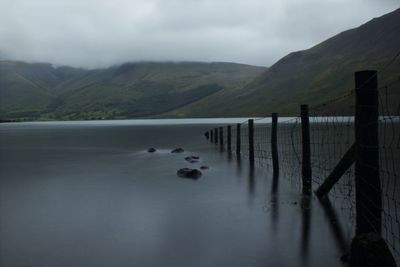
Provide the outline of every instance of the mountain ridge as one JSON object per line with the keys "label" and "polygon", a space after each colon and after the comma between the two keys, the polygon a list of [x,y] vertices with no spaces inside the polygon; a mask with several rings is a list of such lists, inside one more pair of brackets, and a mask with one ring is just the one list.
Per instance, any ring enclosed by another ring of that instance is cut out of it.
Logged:
{"label": "mountain ridge", "polygon": [[[54,68],[48,63],[32,63],[35,69],[28,72],[26,63],[13,63],[18,65],[17,71],[10,71],[7,76],[3,74],[7,64],[0,62],[0,117],[20,119],[92,119],[102,118],[111,119],[134,118],[207,117],[235,117],[268,116],[272,111],[285,115],[298,115],[299,105],[304,103],[314,106],[349,93],[354,87],[354,71],[366,69],[378,69],[378,79],[380,85],[399,80],[400,60],[393,61],[394,56],[399,53],[400,47],[400,9],[373,19],[357,28],[344,31],[308,49],[290,53],[279,60],[269,68],[230,63],[164,62],[145,62],[120,64],[104,69],[89,70],[66,67]],[[336,102],[335,109],[347,109],[354,103],[349,100]],[[396,101],[400,95],[396,94]]]}
{"label": "mountain ridge", "polygon": [[76,119],[127,118],[152,116],[175,109],[183,105],[194,102],[217,91],[230,88],[249,81],[266,68],[242,64],[219,62],[202,63],[194,62],[130,62],[103,69],[86,70],[73,68],[64,66],[56,67],[48,63],[31,63],[7,61],[0,61],[0,112],[2,120],[13,119]]}
{"label": "mountain ridge", "polygon": [[[387,84],[399,79],[400,60],[391,62],[394,56],[400,52],[400,8],[378,18],[373,19],[357,28],[351,29],[338,34],[308,49],[290,53],[279,60],[242,89],[240,95],[225,95],[224,97],[203,99],[200,104],[183,107],[177,111],[182,117],[215,116],[268,116],[273,112],[278,112],[284,115],[292,116],[298,114],[300,104],[318,105],[324,102],[346,94],[354,87],[354,72],[365,69],[374,69],[378,71],[378,79],[380,84]],[[352,103],[348,102],[344,103],[337,102],[336,110],[342,107],[348,109]],[[200,109],[213,110],[213,113],[205,113]],[[172,114],[165,114],[166,118]],[[384,68],[391,64],[389,69]]]}

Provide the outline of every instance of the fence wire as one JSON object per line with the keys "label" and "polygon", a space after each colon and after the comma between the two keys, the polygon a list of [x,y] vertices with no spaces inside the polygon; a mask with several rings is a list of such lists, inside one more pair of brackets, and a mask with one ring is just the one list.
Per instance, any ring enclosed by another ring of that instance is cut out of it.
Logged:
{"label": "fence wire", "polygon": [[381,181],[382,195],[382,235],[392,250],[398,264],[400,263],[400,183],[399,179],[400,169],[400,80],[389,85],[379,88],[379,133],[379,173]]}
{"label": "fence wire", "polygon": [[[397,263],[400,263],[400,183],[399,179],[400,167],[400,78],[391,83],[378,88],[379,106],[378,139],[379,146],[375,148],[379,151],[379,172],[381,188],[369,188],[373,191],[379,192],[382,200],[381,214],[382,224],[381,234],[392,251]],[[310,107],[310,137],[312,172],[312,187],[314,191],[322,184],[355,141],[354,113],[355,109],[355,90],[352,90],[347,94],[317,106]],[[302,142],[301,116],[289,118],[279,118],[278,129],[278,149],[280,172],[280,176],[289,180],[296,190],[301,193]],[[356,210],[355,171],[354,163],[338,181],[329,193],[329,198],[334,207],[340,212],[341,222],[345,224],[347,231],[346,237],[349,243],[355,232]],[[263,167],[272,170],[271,131],[271,122],[265,118],[255,119],[254,130],[254,150],[255,162]],[[249,158],[249,130],[247,120],[240,124],[240,157]],[[367,211],[371,210],[370,217],[365,218],[366,223],[373,225],[375,220],[372,209],[376,204],[365,195],[364,203],[357,203],[365,207]],[[237,146],[237,125],[231,125],[231,152],[236,154]],[[224,127],[224,147],[227,147],[227,127]],[[372,187],[367,181],[363,181],[367,186]]]}

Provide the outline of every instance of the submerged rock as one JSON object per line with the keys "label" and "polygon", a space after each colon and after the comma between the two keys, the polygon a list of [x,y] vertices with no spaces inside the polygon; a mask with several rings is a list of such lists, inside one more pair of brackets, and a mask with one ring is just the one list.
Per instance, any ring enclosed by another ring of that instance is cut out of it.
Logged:
{"label": "submerged rock", "polygon": [[183,153],[184,151],[184,149],[182,148],[176,148],[172,150],[171,153]]}
{"label": "submerged rock", "polygon": [[182,178],[190,178],[196,180],[203,174],[199,171],[200,170],[187,168],[182,168],[177,171],[177,175]]}
{"label": "submerged rock", "polygon": [[156,152],[156,149],[154,148],[150,148],[146,151],[150,153]]}
{"label": "submerged rock", "polygon": [[185,160],[191,163],[197,163],[199,159],[199,157],[197,156],[188,156],[190,157],[185,157]]}
{"label": "submerged rock", "polygon": [[350,254],[350,262],[349,266],[354,267],[396,267],[396,264],[394,258],[389,249],[385,241],[378,234],[374,233],[365,233],[357,236],[353,239],[351,243]]}
{"label": "submerged rock", "polygon": [[207,166],[201,166],[200,169],[202,170],[206,170],[210,168]]}

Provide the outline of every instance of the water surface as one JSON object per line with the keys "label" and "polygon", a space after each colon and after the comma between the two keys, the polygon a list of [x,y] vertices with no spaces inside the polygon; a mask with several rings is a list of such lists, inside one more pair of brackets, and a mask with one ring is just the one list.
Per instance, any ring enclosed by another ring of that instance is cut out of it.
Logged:
{"label": "water surface", "polygon": [[[107,266],[241,266],[341,266],[339,259],[343,252],[337,244],[331,225],[318,203],[313,201],[311,210],[303,210],[299,205],[300,197],[283,178],[274,186],[269,170],[258,168],[254,171],[249,170],[246,158],[238,162],[234,156],[230,157],[206,141],[202,133],[215,125],[209,124],[218,121],[196,120],[145,122],[128,121],[21,123],[0,124],[0,263],[1,267],[22,266],[60,267]],[[176,171],[183,167],[200,167],[202,164],[210,167],[198,181],[177,178]],[[200,156],[200,163],[191,164],[183,158],[190,155]],[[185,149],[184,154],[171,154],[170,150],[179,146]],[[145,151],[150,147],[155,147],[158,151],[152,154]],[[239,119],[228,122],[243,121]]]}

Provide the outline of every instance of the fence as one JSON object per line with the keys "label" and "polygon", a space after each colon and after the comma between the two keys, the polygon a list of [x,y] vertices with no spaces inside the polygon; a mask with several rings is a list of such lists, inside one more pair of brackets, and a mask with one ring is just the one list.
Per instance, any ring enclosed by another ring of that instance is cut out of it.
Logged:
{"label": "fence", "polygon": [[[355,73],[356,87],[346,95],[314,107],[303,105],[299,109],[299,116],[279,118],[277,113],[273,113],[270,121],[265,122],[266,118],[249,120],[239,124],[216,128],[207,132],[205,136],[222,149],[241,157],[248,158],[251,165],[257,163],[273,172],[275,178],[279,175],[288,179],[295,188],[305,196],[310,196],[313,192],[326,204],[338,211],[345,220],[352,236],[363,233],[373,232],[381,235],[389,247],[397,263],[400,264],[400,183],[399,179],[400,166],[400,79],[381,87],[377,87],[377,73],[373,71],[364,71]],[[342,236],[339,241],[343,246],[347,241]]]}

